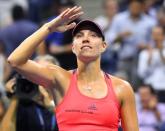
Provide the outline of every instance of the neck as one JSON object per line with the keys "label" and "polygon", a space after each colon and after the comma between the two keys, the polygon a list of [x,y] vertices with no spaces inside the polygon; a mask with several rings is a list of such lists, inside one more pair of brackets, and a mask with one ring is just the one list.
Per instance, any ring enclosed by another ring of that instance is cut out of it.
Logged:
{"label": "neck", "polygon": [[78,79],[82,81],[90,82],[98,80],[102,75],[101,69],[100,66],[100,58],[97,59],[91,62],[87,63],[83,62],[79,60],[78,61],[78,73],[77,71],[78,75]]}
{"label": "neck", "polygon": [[133,15],[131,14],[130,16],[132,20],[136,21],[140,19],[140,15]]}
{"label": "neck", "polygon": [[111,21],[115,14],[111,14],[107,15],[108,20],[110,20]]}
{"label": "neck", "polygon": [[144,110],[148,110],[148,107],[146,105],[142,105],[142,109]]}

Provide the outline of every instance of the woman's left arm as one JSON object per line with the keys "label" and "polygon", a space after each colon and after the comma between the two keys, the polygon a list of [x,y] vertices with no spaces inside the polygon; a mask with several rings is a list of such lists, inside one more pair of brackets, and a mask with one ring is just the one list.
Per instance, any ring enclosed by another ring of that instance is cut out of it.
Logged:
{"label": "woman's left arm", "polygon": [[135,98],[134,94],[133,89],[128,83],[126,84],[124,83],[122,94],[122,98],[121,113],[122,127],[124,131],[139,131],[138,124],[137,113],[136,111]]}

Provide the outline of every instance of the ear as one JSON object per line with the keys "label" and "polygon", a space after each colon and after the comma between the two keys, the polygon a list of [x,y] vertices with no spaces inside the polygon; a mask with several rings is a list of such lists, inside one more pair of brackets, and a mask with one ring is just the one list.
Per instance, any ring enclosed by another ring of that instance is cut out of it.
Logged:
{"label": "ear", "polygon": [[101,52],[103,53],[106,49],[108,45],[105,41],[103,41],[102,46]]}
{"label": "ear", "polygon": [[72,51],[75,55],[75,49],[73,43],[72,44]]}

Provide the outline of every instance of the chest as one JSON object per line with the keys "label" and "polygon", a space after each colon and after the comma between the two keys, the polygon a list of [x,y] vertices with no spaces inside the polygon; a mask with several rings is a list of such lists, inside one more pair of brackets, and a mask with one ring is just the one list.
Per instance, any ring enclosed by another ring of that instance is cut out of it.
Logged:
{"label": "chest", "polygon": [[107,98],[99,99],[100,100],[90,98],[85,96],[79,96],[76,94],[70,94],[69,97],[70,95],[69,99],[67,96],[67,98],[65,97],[63,102],[57,108],[56,113],[57,119],[59,122],[59,124],[63,124],[67,122],[67,125],[71,125],[69,124],[76,125],[84,125],[88,124],[89,125],[93,125],[93,123],[96,125],[103,125],[110,126],[110,125],[115,127],[118,126],[119,116],[119,110],[115,102],[111,99],[105,99]]}
{"label": "chest", "polygon": [[[85,125],[82,127],[88,127],[85,129],[89,129],[89,126],[98,129],[102,127],[115,128],[117,129],[119,120],[120,118],[120,109],[118,104],[111,89],[113,87],[107,82],[110,82],[106,79],[107,81],[104,80],[95,82],[91,84],[88,83],[88,86],[90,85],[91,87],[86,87],[87,84],[83,84],[86,82],[73,81],[70,86],[66,94],[63,98],[62,102],[57,106],[56,111],[56,115],[59,126],[62,130],[62,128],[64,124],[67,128],[70,128],[70,125],[75,126]],[[86,92],[86,89],[83,88],[88,88]],[[93,90],[89,92],[88,90]],[[89,89],[92,88],[93,86],[93,89]]]}
{"label": "chest", "polygon": [[[156,68],[160,67],[159,68],[162,66],[163,68],[164,64],[163,61],[161,57],[161,54],[159,50],[155,49],[152,54],[151,59],[152,57],[151,62],[151,66],[152,66]],[[162,55],[163,53],[163,57],[165,57],[165,51],[164,49]],[[149,54],[148,57],[149,59]]]}
{"label": "chest", "polygon": [[106,96],[108,92],[108,86],[106,82],[104,81],[99,81],[95,82],[86,84],[84,84],[80,82],[77,83],[77,90],[80,94],[88,97],[95,98],[97,99],[106,97]]}
{"label": "chest", "polygon": [[145,24],[144,21],[136,21],[136,22],[131,20],[127,20],[127,22],[120,25],[119,24],[119,29],[120,31],[118,32],[127,32],[127,31],[131,32],[131,35],[127,37],[127,39],[132,40],[136,40],[141,41],[139,40],[143,41],[140,39],[148,39],[148,33],[149,33],[151,29],[150,24],[149,26],[146,22]]}

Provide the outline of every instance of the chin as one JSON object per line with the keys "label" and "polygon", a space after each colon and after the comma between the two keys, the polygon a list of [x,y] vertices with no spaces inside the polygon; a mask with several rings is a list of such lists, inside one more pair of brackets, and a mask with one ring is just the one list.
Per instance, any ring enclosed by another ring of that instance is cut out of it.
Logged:
{"label": "chin", "polygon": [[99,57],[95,56],[83,55],[84,56],[79,56],[78,59],[83,62],[86,63],[88,63],[92,61],[94,61]]}

